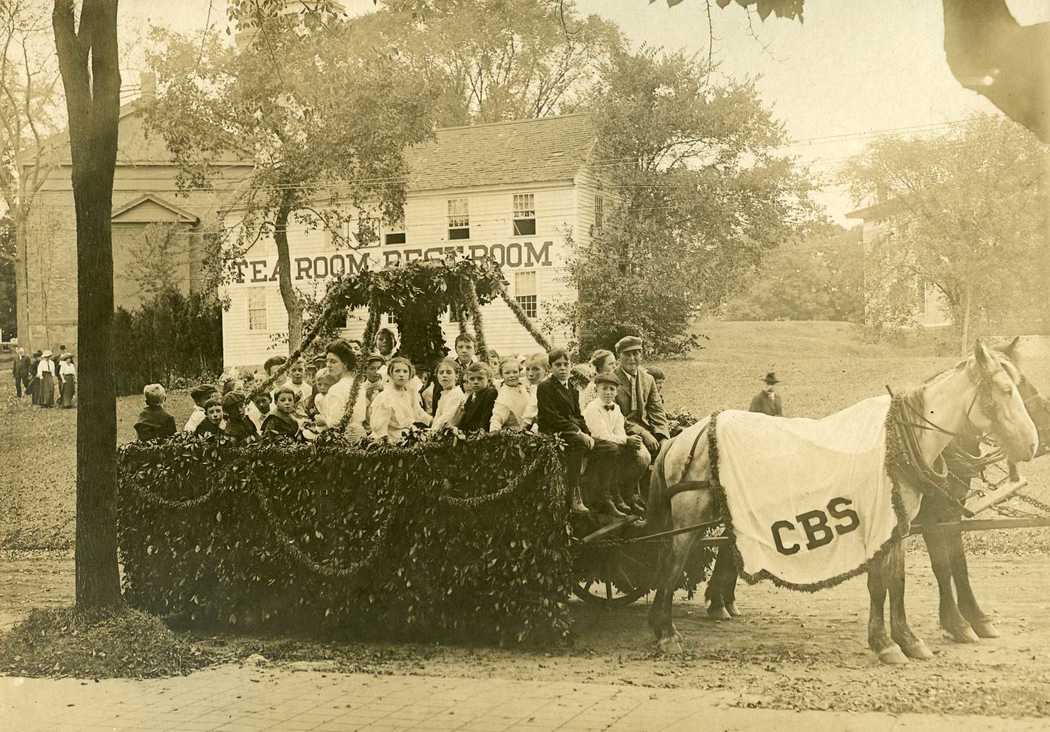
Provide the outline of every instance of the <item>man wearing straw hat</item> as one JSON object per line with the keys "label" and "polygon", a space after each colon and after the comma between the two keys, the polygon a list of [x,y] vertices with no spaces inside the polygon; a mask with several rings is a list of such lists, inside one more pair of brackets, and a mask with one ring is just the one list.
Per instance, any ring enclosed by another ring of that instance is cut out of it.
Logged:
{"label": "man wearing straw hat", "polygon": [[772,416],[783,416],[782,402],[780,396],[775,390],[775,385],[779,382],[774,372],[768,372],[763,379],[765,386],[752,400],[748,411],[762,413]]}

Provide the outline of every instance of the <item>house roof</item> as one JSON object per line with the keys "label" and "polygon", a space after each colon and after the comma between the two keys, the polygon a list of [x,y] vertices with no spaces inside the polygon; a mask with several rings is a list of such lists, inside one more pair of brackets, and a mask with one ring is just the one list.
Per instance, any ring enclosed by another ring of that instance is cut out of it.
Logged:
{"label": "house roof", "polygon": [[170,214],[170,220],[195,225],[200,221],[199,217],[175,205],[152,193],[146,193],[114,209],[111,214],[111,220],[118,223],[120,218],[144,206],[149,206],[154,212],[158,207],[166,214]]}
{"label": "house roof", "polygon": [[900,201],[896,199],[889,199],[891,200],[877,202],[871,205],[853,210],[845,214],[847,218],[860,219],[866,221],[879,221],[891,215],[900,209],[901,205]]}
{"label": "house roof", "polygon": [[562,181],[572,180],[589,158],[594,144],[595,134],[589,116],[584,113],[560,116],[438,129],[433,140],[406,151],[406,162],[409,169],[408,190],[414,192],[450,188]]}

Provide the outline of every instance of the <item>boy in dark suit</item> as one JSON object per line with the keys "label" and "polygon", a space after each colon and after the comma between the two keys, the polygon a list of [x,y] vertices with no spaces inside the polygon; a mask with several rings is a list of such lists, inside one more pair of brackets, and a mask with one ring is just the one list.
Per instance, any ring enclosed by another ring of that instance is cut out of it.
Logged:
{"label": "boy in dark suit", "polygon": [[595,445],[579,407],[579,393],[569,382],[571,363],[566,349],[554,348],[548,355],[552,375],[537,386],[537,424],[541,433],[559,435],[567,445],[564,456],[567,483],[570,490],[573,511],[577,513],[589,513],[590,509],[583,502],[580,484],[582,468],[588,454]]}
{"label": "boy in dark suit", "polygon": [[479,362],[474,362],[466,370],[465,378],[469,385],[470,390],[462,408],[464,411],[457,427],[463,432],[488,431],[498,393],[497,389],[490,384],[490,371],[486,364]]}
{"label": "boy in dark suit", "polygon": [[166,398],[166,392],[161,384],[150,384],[145,387],[143,391],[146,407],[140,414],[137,422],[134,426],[139,440],[144,441],[168,437],[175,434],[176,430],[174,417],[165,411],[162,405]]}

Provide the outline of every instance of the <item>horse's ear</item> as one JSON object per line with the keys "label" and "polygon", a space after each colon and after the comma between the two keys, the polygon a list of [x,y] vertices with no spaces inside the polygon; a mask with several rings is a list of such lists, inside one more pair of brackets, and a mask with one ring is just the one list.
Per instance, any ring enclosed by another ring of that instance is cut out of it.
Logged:
{"label": "horse's ear", "polygon": [[1006,345],[999,346],[995,349],[1008,358],[1008,359],[1016,364],[1019,358],[1017,347],[1020,341],[1020,336],[1016,336]]}
{"label": "horse's ear", "polygon": [[998,365],[994,357],[980,339],[977,339],[975,343],[974,354],[975,361],[977,365],[983,372],[988,373],[993,372]]}

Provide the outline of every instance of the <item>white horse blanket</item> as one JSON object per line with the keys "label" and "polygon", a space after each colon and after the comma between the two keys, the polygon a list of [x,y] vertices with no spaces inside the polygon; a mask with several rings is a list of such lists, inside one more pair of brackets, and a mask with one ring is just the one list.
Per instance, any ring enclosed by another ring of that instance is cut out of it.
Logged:
{"label": "white horse blanket", "polygon": [[865,566],[886,543],[907,533],[907,516],[886,469],[886,421],[891,399],[887,396],[868,399],[824,419],[780,418],[742,411],[722,411],[716,418],[718,477],[724,490],[743,574],[750,581],[768,578],[781,585],[797,589],[812,590],[830,586],[866,570]]}

